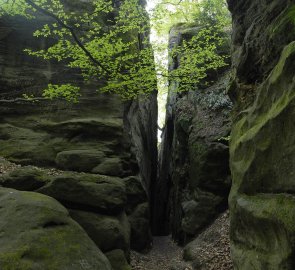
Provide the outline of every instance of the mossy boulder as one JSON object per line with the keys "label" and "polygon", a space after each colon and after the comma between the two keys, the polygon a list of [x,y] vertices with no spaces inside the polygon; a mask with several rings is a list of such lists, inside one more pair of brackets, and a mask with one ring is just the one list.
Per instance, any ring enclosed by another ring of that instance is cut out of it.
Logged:
{"label": "mossy boulder", "polygon": [[1,155],[7,158],[11,161],[27,165],[31,164],[42,165],[40,166],[49,165],[53,165],[56,154],[50,140],[50,136],[45,132],[41,130],[39,131],[33,130],[27,127],[17,126],[13,124],[5,123],[0,124],[0,141],[1,139],[0,150]]}
{"label": "mossy boulder", "polygon": [[0,188],[0,269],[5,270],[58,270],[62,269],[67,270],[80,270],[89,269],[112,270],[108,260],[78,224],[69,217],[68,211],[55,200],[47,196],[38,193],[17,191],[13,189]]}
{"label": "mossy boulder", "polygon": [[229,189],[231,184],[230,178],[229,167],[229,150],[228,146],[218,141],[221,137],[214,142],[205,142],[201,140],[189,142],[190,169],[189,171],[190,177],[190,186],[194,188],[201,188],[204,190],[210,191],[214,193],[222,195],[228,194]]}
{"label": "mossy boulder", "polygon": [[114,270],[132,270],[131,266],[128,263],[125,256],[123,251],[119,249],[117,249],[109,252],[105,253],[105,255],[108,259],[110,262],[113,269]]}
{"label": "mossy boulder", "polygon": [[124,182],[126,187],[127,201],[126,211],[128,215],[132,213],[138,205],[143,203],[147,201],[147,195],[145,190],[144,190],[142,185],[138,177],[132,176],[131,177],[125,178],[124,177]]}
{"label": "mossy boulder", "polygon": [[123,164],[121,159],[117,157],[112,157],[114,158],[107,158],[102,162],[98,165],[92,169],[92,173],[96,173],[104,175],[117,176],[122,176],[124,172],[123,169]]}
{"label": "mossy boulder", "polygon": [[4,187],[17,189],[18,190],[29,191],[33,191],[39,188],[40,188],[50,181],[50,176],[47,175],[41,170],[31,166],[24,166],[26,167],[21,167],[17,168],[9,173],[4,174],[0,176],[0,185]]}
{"label": "mossy boulder", "polygon": [[95,212],[118,213],[122,211],[126,204],[126,197],[125,186],[121,179],[112,177],[89,174],[81,173],[83,174],[73,173],[65,173],[61,175],[53,177],[51,181],[36,191],[50,196],[60,201],[68,207],[74,207],[80,209],[87,209]]}
{"label": "mossy boulder", "polygon": [[125,256],[129,259],[130,243],[130,227],[129,222],[125,213],[123,213],[117,216],[112,216],[102,215],[91,212],[82,211],[74,210],[70,210],[70,214],[73,219],[78,222],[96,244],[103,252],[107,252],[116,249],[120,249],[125,252]]}
{"label": "mossy boulder", "polygon": [[149,220],[149,207],[147,203],[143,203],[139,205],[138,205],[134,211],[129,217],[129,219],[131,227],[131,247],[133,250],[140,251],[146,250],[150,248],[152,243],[152,237],[150,229]]}
{"label": "mossy boulder", "polygon": [[58,167],[65,170],[70,170],[82,172],[91,172],[92,169],[102,162],[105,155],[102,151],[90,150],[69,150],[67,151],[63,151],[58,153],[55,160],[57,167]]}
{"label": "mossy boulder", "polygon": [[195,235],[211,221],[209,220],[214,220],[214,218],[220,210],[219,208],[223,201],[224,201],[224,197],[208,192],[205,192],[201,190],[198,190],[199,194],[198,195],[198,201],[192,200],[188,201],[184,201],[182,204],[183,217],[181,223],[182,230],[188,235],[186,236],[191,237]]}
{"label": "mossy boulder", "polygon": [[0,176],[0,186],[12,188],[25,191],[33,191],[45,194],[56,199],[66,206],[72,207],[74,206],[79,209],[89,209],[95,212],[108,212],[108,214],[119,213],[125,208],[127,201],[125,186],[124,182],[119,178],[94,174],[54,171],[28,166],[23,166]]}

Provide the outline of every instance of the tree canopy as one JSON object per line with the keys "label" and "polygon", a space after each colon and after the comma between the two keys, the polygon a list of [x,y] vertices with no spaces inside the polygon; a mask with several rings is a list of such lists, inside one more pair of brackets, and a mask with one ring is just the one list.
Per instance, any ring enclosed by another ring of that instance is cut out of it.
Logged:
{"label": "tree canopy", "polygon": [[[103,86],[99,87],[98,91],[116,93],[124,99],[133,98],[140,94],[146,94],[156,89],[156,76],[153,52],[149,42],[149,34],[150,25],[146,10],[143,5],[139,4],[139,0],[126,0],[122,1],[108,0],[96,0],[84,2],[77,0],[0,0],[0,17],[5,15],[14,16],[23,16],[33,21],[40,13],[47,16],[51,19],[33,34],[37,37],[49,38],[55,42],[47,48],[36,51],[29,48],[24,49],[27,53],[35,57],[62,62],[70,68],[79,69],[86,83],[104,82]],[[175,49],[174,53],[182,55],[181,65],[178,70],[170,74],[160,69],[161,75],[181,79],[184,84],[195,84],[202,78],[206,77],[206,70],[215,69],[225,65],[224,56],[218,55],[217,48],[223,41],[221,34],[227,22],[223,2],[216,0],[204,0],[201,4],[196,1],[185,0],[181,1],[171,0],[170,4],[175,6],[174,11],[166,7],[167,3],[163,2],[157,6],[152,20],[158,30],[163,32],[170,28],[184,14],[190,22],[198,20],[203,27],[195,37],[189,41],[183,43],[181,47]],[[62,97],[75,102],[79,96],[79,86],[68,83],[61,85],[49,84],[42,94],[47,98]]]}

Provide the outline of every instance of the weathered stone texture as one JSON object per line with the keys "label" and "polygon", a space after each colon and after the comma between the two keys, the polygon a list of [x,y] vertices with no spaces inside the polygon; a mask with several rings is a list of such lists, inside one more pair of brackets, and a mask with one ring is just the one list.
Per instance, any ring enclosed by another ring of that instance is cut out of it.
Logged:
{"label": "weathered stone texture", "polygon": [[[178,84],[170,81],[165,128],[163,133],[159,165],[159,178],[156,190],[156,204],[157,209],[154,226],[158,226],[157,234],[165,234],[171,230],[174,238],[181,243],[185,243],[190,240],[207,225],[223,210],[227,207],[227,200],[230,184],[230,175],[228,162],[229,158],[229,152],[226,139],[230,131],[231,123],[230,119],[231,103],[225,92],[228,81],[228,73],[221,72],[213,85],[206,88],[193,89],[187,93],[176,93]],[[188,28],[182,25],[171,30],[170,37],[170,47],[180,44],[183,39],[189,39],[198,31],[198,27]],[[178,67],[177,59],[171,59],[169,65],[170,71]]]}
{"label": "weathered stone texture", "polygon": [[232,43],[233,57],[233,72],[231,88],[231,94],[235,101],[234,127],[231,135],[230,152],[230,163],[233,179],[233,183],[230,195],[231,225],[231,243],[232,253],[235,269],[243,270],[252,269],[294,269],[295,234],[294,209],[295,139],[294,134],[295,98],[295,47],[294,16],[294,1],[252,1],[244,0],[242,1],[228,1],[233,17],[234,34]]}

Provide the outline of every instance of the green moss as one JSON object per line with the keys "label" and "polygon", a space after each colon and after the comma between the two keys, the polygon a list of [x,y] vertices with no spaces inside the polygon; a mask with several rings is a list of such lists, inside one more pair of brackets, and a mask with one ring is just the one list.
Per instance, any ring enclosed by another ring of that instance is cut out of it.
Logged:
{"label": "green moss", "polygon": [[128,263],[125,256],[123,251],[119,249],[115,249],[117,250],[113,250],[105,254],[109,260],[111,264],[113,269],[116,270],[131,270],[131,266]]}
{"label": "green moss", "polygon": [[28,247],[24,246],[24,247],[18,250],[12,251],[10,252],[0,253],[0,266],[1,270],[31,270],[32,268],[32,263],[28,261],[25,261],[23,258],[26,253],[28,249]]}
{"label": "green moss", "polygon": [[[232,157],[234,152],[238,152],[237,149],[242,146],[240,145],[245,143],[250,142],[259,134],[263,127],[273,119],[280,115],[295,97],[295,92],[291,89],[279,89],[280,82],[279,79],[281,78],[285,68],[287,60],[293,56],[295,52],[295,42],[291,42],[283,51],[280,60],[276,66],[273,70],[268,79],[261,87],[260,92],[263,92],[265,96],[271,94],[269,89],[271,86],[271,91],[275,90],[281,92],[282,94],[274,100],[271,100],[271,102],[266,103],[265,99],[260,96],[260,100],[258,99],[254,105],[250,110],[249,114],[243,117],[240,121],[236,123],[232,131],[231,138],[232,136],[231,145],[231,151]],[[263,110],[261,110],[261,106],[264,106]],[[264,141],[264,147],[267,142]]]}
{"label": "green moss", "polygon": [[[293,26],[295,26],[295,5],[293,4],[288,8],[279,16],[276,19],[269,27],[269,30],[272,37],[277,34],[280,33],[285,32],[286,34],[286,29],[290,24]],[[295,27],[293,27],[293,31],[291,32],[295,33]]]}
{"label": "green moss", "polygon": [[260,216],[262,218],[266,218],[270,220],[276,220],[278,223],[283,225],[287,229],[294,234],[295,232],[295,222],[294,224],[295,216],[295,199],[293,196],[284,194],[260,194],[262,195],[248,196],[242,196],[240,197],[249,200],[249,210],[254,211],[256,216]]}

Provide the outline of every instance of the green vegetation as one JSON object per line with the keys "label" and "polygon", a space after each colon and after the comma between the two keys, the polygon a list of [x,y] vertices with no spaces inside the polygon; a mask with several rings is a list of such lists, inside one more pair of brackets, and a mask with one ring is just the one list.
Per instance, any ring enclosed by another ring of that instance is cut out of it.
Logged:
{"label": "green vegetation", "polygon": [[[68,67],[80,70],[85,82],[105,82],[104,86],[99,88],[98,91],[117,93],[122,97],[128,99],[140,94],[148,93],[156,89],[156,80],[152,50],[149,46],[147,33],[149,29],[148,18],[144,7],[139,5],[137,0],[131,0],[125,1],[118,7],[108,0],[100,1],[92,1],[85,5],[78,1],[38,0],[34,1],[26,0],[2,1],[0,15],[21,15],[33,20],[39,14],[47,15],[52,20],[34,33],[34,37],[43,37],[55,40],[54,44],[46,49],[36,51],[26,48],[26,52],[31,55],[49,60],[63,61]],[[78,87],[70,84],[56,85],[51,84],[44,92],[44,96],[49,98],[62,97],[75,102],[78,96]]]}
{"label": "green vegetation", "polygon": [[[29,48],[24,49],[27,53],[33,56],[64,63],[68,67],[80,71],[85,83],[93,83],[99,85],[104,81],[104,85],[99,87],[98,91],[118,94],[124,99],[130,99],[142,94],[147,94],[156,89],[157,82],[153,51],[149,43],[149,19],[144,7],[140,5],[138,0],[125,0],[119,5],[116,1],[108,0],[95,0],[85,4],[81,1],[39,0],[0,0],[0,17],[7,15],[13,16],[20,15],[32,20],[40,14],[52,19],[33,34],[35,37],[48,38],[54,43],[47,48],[36,51]],[[180,68],[170,74],[164,69],[159,70],[160,76],[172,78],[177,81],[181,81],[183,86],[178,90],[188,90],[187,86],[195,85],[207,76],[208,70],[215,70],[225,65],[226,55],[218,54],[218,49],[224,42],[224,29],[229,23],[226,6],[223,1],[211,0],[205,0],[201,3],[187,0],[178,2],[173,0],[169,4],[175,6],[174,10],[167,8],[167,4],[163,2],[156,7],[152,20],[159,32],[163,33],[166,31],[183,17],[188,22],[196,22],[202,27],[191,40],[184,41],[182,46],[174,50],[173,55],[181,55]],[[60,97],[70,101],[77,102],[79,95],[79,86],[66,82],[62,85],[51,84],[43,91],[43,96],[50,99]]]}
{"label": "green vegetation", "polygon": [[[187,35],[183,32],[183,39],[180,46],[172,48],[170,52],[170,57],[177,60],[178,68],[168,72],[164,67],[160,67],[160,73],[177,83],[178,83],[177,91],[186,91],[197,87],[202,81],[207,85],[211,82],[204,80],[210,72],[215,71],[227,65],[227,60],[230,54],[224,48],[229,45],[229,32],[231,24],[231,20],[229,12],[227,8],[226,1],[214,0],[193,1],[189,0],[185,0],[181,1],[177,0],[167,1],[164,0],[157,5],[153,12],[152,23],[159,35],[167,35],[172,27],[178,27],[180,30],[184,23],[184,28],[191,32]],[[163,44],[155,48],[158,50],[164,50]]]}
{"label": "green vegetation", "polygon": [[153,11],[152,22],[153,26],[157,31],[159,33],[163,35],[169,32],[171,28],[177,24],[182,23],[198,25],[203,26],[229,26],[231,22],[231,17],[227,7],[226,1],[222,0],[201,0],[203,1],[185,0],[180,1],[178,0],[173,0],[169,1],[161,0],[157,5]]}

